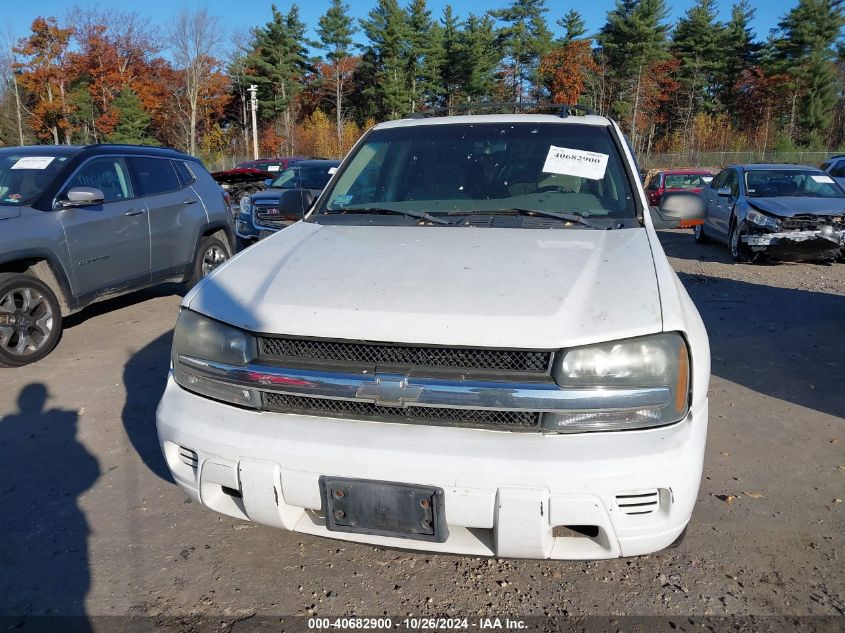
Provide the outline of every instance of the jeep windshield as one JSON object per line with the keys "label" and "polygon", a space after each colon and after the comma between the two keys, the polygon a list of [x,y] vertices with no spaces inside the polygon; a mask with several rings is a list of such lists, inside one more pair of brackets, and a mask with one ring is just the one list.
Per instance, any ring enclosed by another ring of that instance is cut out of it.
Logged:
{"label": "jeep windshield", "polygon": [[783,169],[779,170],[750,170],[745,174],[748,197],[757,198],[780,197],[807,197],[830,198],[845,198],[845,191],[826,173],[816,170]]}
{"label": "jeep windshield", "polygon": [[[415,222],[420,224],[490,226],[606,228],[635,225],[636,211],[632,189],[619,152],[608,127],[578,123],[508,122],[498,123],[440,123],[402,126],[373,130],[353,154],[326,193],[317,213],[308,220],[319,222]],[[420,212],[446,222],[426,222]],[[573,222],[573,216],[591,219],[587,222]]]}
{"label": "jeep windshield", "polygon": [[67,153],[60,153],[52,152],[48,149],[40,150],[36,153],[21,151],[18,148],[0,151],[0,205],[7,206],[27,206],[32,204],[43,192],[47,188],[70,157]]}

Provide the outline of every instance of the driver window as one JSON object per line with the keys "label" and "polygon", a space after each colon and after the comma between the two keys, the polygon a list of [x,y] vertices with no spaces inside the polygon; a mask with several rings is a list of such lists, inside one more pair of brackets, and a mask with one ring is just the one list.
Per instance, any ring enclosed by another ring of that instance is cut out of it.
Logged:
{"label": "driver window", "polygon": [[73,187],[91,187],[99,189],[104,193],[104,202],[111,202],[131,198],[132,194],[131,185],[125,165],[121,158],[111,157],[95,158],[85,164],[70,180],[64,188],[64,192]]}
{"label": "driver window", "polygon": [[737,172],[733,169],[728,170],[728,174],[724,186],[731,189],[731,196],[735,198],[739,196],[739,181]]}
{"label": "driver window", "polygon": [[653,177],[648,186],[648,190],[654,191],[659,189],[660,184],[661,174],[658,173]]}
{"label": "driver window", "polygon": [[717,190],[723,187],[728,175],[728,170],[723,170],[712,180],[711,187],[716,190]]}

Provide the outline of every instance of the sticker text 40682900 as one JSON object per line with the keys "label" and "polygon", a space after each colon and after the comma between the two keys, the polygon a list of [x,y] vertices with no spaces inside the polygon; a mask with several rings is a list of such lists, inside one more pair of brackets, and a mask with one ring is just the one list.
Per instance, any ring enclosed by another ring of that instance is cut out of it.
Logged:
{"label": "sticker text 40682900", "polygon": [[548,173],[571,176],[594,180],[601,180],[605,174],[609,156],[601,153],[562,147],[552,145],[549,149],[542,171]]}

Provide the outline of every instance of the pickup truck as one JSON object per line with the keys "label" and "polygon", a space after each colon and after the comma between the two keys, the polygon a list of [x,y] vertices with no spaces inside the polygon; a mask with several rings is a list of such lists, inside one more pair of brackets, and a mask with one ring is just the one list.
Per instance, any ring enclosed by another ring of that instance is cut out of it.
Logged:
{"label": "pickup truck", "polygon": [[[216,268],[184,298],[174,335],[171,372],[156,415],[160,445],[174,480],[190,498],[224,515],[299,532],[376,545],[468,555],[547,559],[595,559],[646,554],[668,546],[683,536],[694,507],[701,478],[708,420],[709,342],[700,316],[665,256],[653,226],[633,156],[618,125],[609,118],[562,113],[420,117],[382,123],[369,130],[348,155],[305,217]],[[702,219],[705,207],[697,194],[682,192],[662,196],[661,216],[684,220]]]}

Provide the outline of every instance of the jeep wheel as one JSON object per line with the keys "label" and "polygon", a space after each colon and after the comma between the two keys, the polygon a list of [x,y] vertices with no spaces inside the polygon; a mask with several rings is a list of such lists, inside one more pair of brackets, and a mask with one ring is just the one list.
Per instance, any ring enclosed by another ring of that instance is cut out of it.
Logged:
{"label": "jeep wheel", "polygon": [[729,242],[731,254],[733,258],[736,262],[749,262],[752,258],[749,247],[742,242],[742,238],[745,226],[744,222],[735,222],[732,223],[729,236]]}
{"label": "jeep wheel", "polygon": [[693,229],[694,241],[699,244],[705,244],[711,242],[710,238],[705,234],[703,228],[703,224],[696,224]]}
{"label": "jeep wheel", "polygon": [[198,283],[213,270],[230,258],[230,250],[228,245],[215,236],[206,236],[200,243],[197,253],[197,258],[195,262],[192,276],[188,283],[188,288],[192,287]]}
{"label": "jeep wheel", "polygon": [[53,291],[44,283],[38,279],[29,275],[13,273],[2,273],[0,277],[0,366],[17,367],[35,362],[45,357],[55,348],[61,333],[62,321],[59,303]]}

